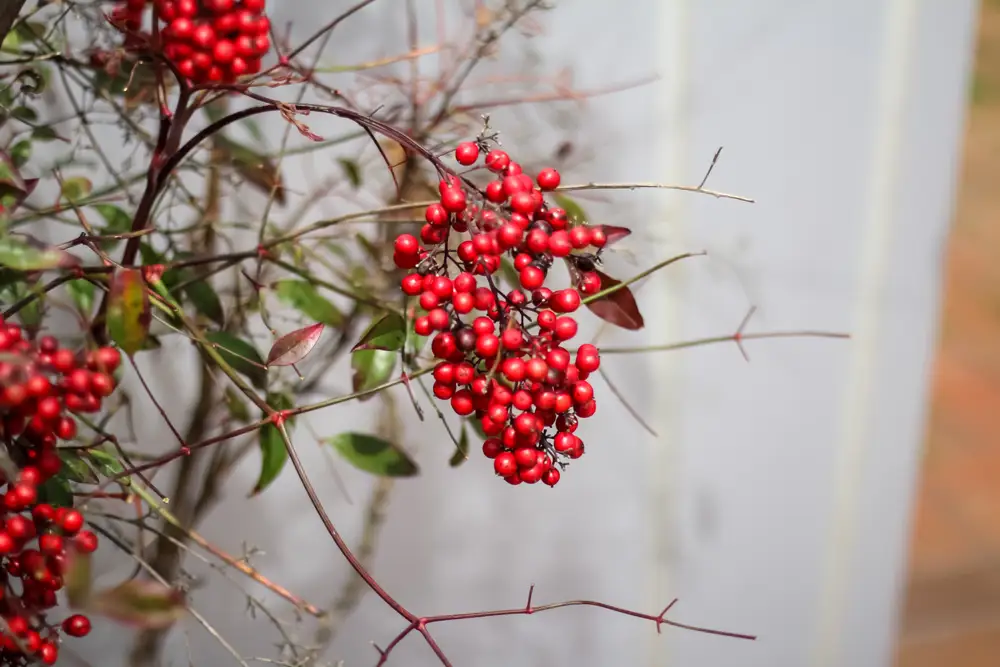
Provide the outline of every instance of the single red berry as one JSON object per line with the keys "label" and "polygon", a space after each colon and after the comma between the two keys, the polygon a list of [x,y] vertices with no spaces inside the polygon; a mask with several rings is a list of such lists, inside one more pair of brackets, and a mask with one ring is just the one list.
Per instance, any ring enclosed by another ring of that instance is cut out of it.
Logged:
{"label": "single red berry", "polygon": [[498,204],[505,202],[508,196],[504,188],[502,181],[492,181],[487,184],[485,191],[487,200],[493,203]]}
{"label": "single red berry", "polygon": [[595,345],[589,344],[582,344],[577,351],[576,365],[580,370],[589,373],[596,371],[599,367],[600,363],[599,352]]}
{"label": "single red berry", "polygon": [[172,38],[183,41],[187,41],[192,37],[195,27],[193,22],[190,17],[180,16],[170,23],[166,30],[167,34]]}
{"label": "single red berry", "polygon": [[509,155],[505,152],[498,149],[490,150],[485,159],[485,163],[488,169],[497,173],[504,171],[509,165],[511,161]]}
{"label": "single red berry", "polygon": [[571,313],[576,311],[581,304],[581,298],[578,291],[571,288],[555,291],[549,300],[549,303],[554,311],[565,313]]}
{"label": "single red berry", "polygon": [[69,509],[61,516],[60,523],[60,528],[66,533],[71,534],[75,534],[82,528],[84,521],[83,516],[78,510]]}
{"label": "single red berry", "polygon": [[551,168],[547,168],[540,171],[537,176],[536,181],[542,190],[554,190],[559,186],[561,179],[559,172],[556,170]]}
{"label": "single red berry", "polygon": [[550,467],[542,476],[542,482],[550,487],[554,487],[559,482],[561,475],[558,469],[554,467]]}
{"label": "single red berry", "polygon": [[58,399],[53,396],[46,396],[37,402],[35,414],[45,421],[50,421],[56,419],[60,414],[62,407]]}
{"label": "single red berry", "polygon": [[591,228],[583,225],[579,225],[569,230],[569,237],[573,248],[578,249],[584,248],[591,244],[592,237]]}
{"label": "single red berry", "polygon": [[38,539],[39,550],[46,555],[54,555],[62,552],[64,547],[63,538],[59,535],[51,533],[47,533],[40,536]]}
{"label": "single red berry", "polygon": [[484,441],[482,448],[484,454],[487,458],[494,459],[503,452],[503,444],[499,439],[493,438],[489,438]]}
{"label": "single red berry", "polygon": [[218,40],[213,47],[213,57],[216,63],[220,65],[225,65],[231,63],[236,54],[236,50],[233,42],[226,40]]}
{"label": "single red berry", "polygon": [[202,23],[194,27],[191,37],[191,42],[200,49],[207,50],[213,50],[216,40],[216,34],[211,25]]}
{"label": "single red berry", "polygon": [[91,627],[91,622],[87,616],[80,614],[75,614],[65,619],[62,624],[62,628],[65,633],[73,637],[83,637],[90,633]]}
{"label": "single red berry", "polygon": [[25,383],[24,387],[28,395],[37,398],[47,396],[52,386],[50,382],[46,376],[40,374],[36,374],[29,377]]}
{"label": "single red berry", "polygon": [[77,427],[76,422],[72,417],[64,416],[58,420],[54,429],[54,433],[56,437],[62,440],[70,440],[74,438],[77,432]]}
{"label": "single red berry", "polygon": [[398,254],[409,255],[415,254],[419,251],[420,247],[418,240],[412,234],[402,234],[394,240],[394,249]]}
{"label": "single red berry", "polygon": [[436,203],[429,205],[425,211],[425,221],[431,225],[440,227],[447,225],[449,218],[449,212],[439,203]]}
{"label": "single red berry", "polygon": [[464,210],[467,204],[465,193],[460,187],[451,187],[441,193],[440,202],[446,211],[454,213],[458,213]]}
{"label": "single red berry", "polygon": [[524,289],[533,290],[541,287],[545,279],[545,272],[541,269],[535,266],[529,265],[520,270],[519,275],[519,282]]}
{"label": "single red berry", "polygon": [[452,297],[452,303],[456,312],[460,314],[467,314],[473,310],[474,304],[474,297],[467,292],[455,292]]}
{"label": "single red berry", "polygon": [[37,651],[37,654],[39,658],[44,664],[51,665],[56,663],[58,659],[58,649],[56,645],[51,642],[46,641],[41,644]]}
{"label": "single red berry", "polygon": [[573,249],[573,246],[568,232],[564,230],[555,230],[548,236],[548,250],[554,257],[565,257],[569,255]]}
{"label": "single red berry", "polygon": [[403,292],[409,296],[415,296],[421,293],[422,289],[422,278],[416,274],[407,274],[401,281],[401,288]]}
{"label": "single red berry", "polygon": [[74,543],[77,549],[84,553],[91,553],[97,550],[98,542],[97,536],[92,532],[88,530],[84,530],[75,536]]}
{"label": "single red berry", "polygon": [[557,317],[553,331],[557,340],[568,340],[575,336],[578,330],[578,323],[571,317],[567,316]]}
{"label": "single red berry", "polygon": [[597,407],[595,399],[592,399],[582,404],[577,406],[575,411],[579,418],[587,418],[592,417],[596,412]]}
{"label": "single red berry", "polygon": [[509,452],[502,452],[494,458],[494,469],[497,475],[504,477],[508,477],[517,473],[518,467],[513,453]]}
{"label": "single red berry", "polygon": [[475,163],[479,156],[479,147],[473,142],[463,142],[458,145],[455,152],[455,158],[461,165],[468,166]]}
{"label": "single red berry", "polygon": [[594,391],[592,385],[585,381],[579,381],[573,385],[572,396],[573,401],[579,405],[590,401],[594,395]]}
{"label": "single red berry", "polygon": [[536,464],[530,468],[520,470],[519,475],[522,482],[529,484],[534,484],[540,481],[545,471],[543,467]]}
{"label": "single red berry", "polygon": [[115,381],[111,376],[104,373],[93,373],[90,378],[90,391],[96,396],[102,398],[109,396],[114,392],[115,386]]}
{"label": "single red berry", "polygon": [[60,373],[64,374],[68,373],[74,369],[76,365],[76,355],[71,351],[67,349],[59,349],[53,353],[52,360],[53,368]]}
{"label": "single red berry", "polygon": [[471,414],[474,410],[474,405],[472,395],[467,389],[462,389],[455,393],[451,399],[451,404],[452,408],[458,415],[463,416]]}

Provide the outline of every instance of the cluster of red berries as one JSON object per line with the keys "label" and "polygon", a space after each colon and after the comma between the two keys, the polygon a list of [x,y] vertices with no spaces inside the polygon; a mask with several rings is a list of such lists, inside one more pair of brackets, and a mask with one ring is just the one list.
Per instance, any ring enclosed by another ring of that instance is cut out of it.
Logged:
{"label": "cluster of red berries", "polygon": [[[265,13],[265,0],[153,0],[155,15],[160,27],[160,42],[164,56],[173,63],[179,73],[194,84],[215,83],[233,83],[241,76],[255,74],[261,71],[261,60],[270,50],[270,22]],[[134,33],[140,29],[149,0],[126,0],[117,5],[109,16],[112,23],[127,33]]]}
{"label": "cluster of red berries", "polygon": [[35,660],[54,665],[58,656],[59,630],[71,637],[82,637],[90,632],[90,620],[82,614],[71,615],[60,624],[52,624],[45,615],[57,605],[56,593],[62,589],[70,552],[92,553],[99,543],[94,533],[85,529],[82,513],[69,507],[56,507],[40,499],[40,487],[59,472],[63,464],[56,450],[58,441],[74,438],[77,424],[68,412],[97,412],[103,399],[116,388],[112,374],[122,360],[117,350],[106,347],[80,354],[59,346],[55,339],[47,335],[36,342],[25,339],[21,327],[0,321],[0,440],[19,472],[12,480],[0,474],[0,615],[7,625],[0,633],[0,665],[25,665]]}
{"label": "cluster of red berries", "polygon": [[[578,324],[571,314],[581,306],[581,294],[599,293],[602,284],[595,267],[607,238],[601,226],[571,225],[565,209],[547,204],[543,192],[557,189],[561,177],[555,169],[543,169],[533,179],[501,149],[488,150],[484,141],[460,143],[454,156],[461,165],[474,166],[485,151],[484,167],[497,175],[483,189],[453,174],[440,182],[440,200],[427,208],[419,238],[403,233],[394,242],[394,261],[399,268],[411,270],[400,283],[404,293],[417,298],[423,313],[414,320],[415,333],[434,336],[430,349],[440,361],[433,370],[433,393],[461,416],[475,415],[487,437],[481,449],[493,461],[495,472],[511,484],[558,484],[567,460],[581,457],[585,443],[575,434],[580,420],[596,413],[593,386],[586,380],[600,366],[599,350],[591,344],[580,345],[575,356],[563,345],[577,334]],[[574,286],[554,291],[544,285],[555,257],[567,260]],[[518,285],[504,294],[494,278],[506,253],[518,275]],[[454,248],[449,247],[450,230],[468,236]]]}

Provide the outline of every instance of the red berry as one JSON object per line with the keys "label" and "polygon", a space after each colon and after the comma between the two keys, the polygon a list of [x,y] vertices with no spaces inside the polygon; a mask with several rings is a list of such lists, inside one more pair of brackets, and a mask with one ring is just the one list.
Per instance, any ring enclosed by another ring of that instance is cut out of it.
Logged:
{"label": "red berry", "polygon": [[419,251],[420,247],[418,240],[412,234],[401,234],[394,242],[394,250],[398,253],[404,255],[410,255],[415,254]]}
{"label": "red berry", "polygon": [[524,289],[533,290],[541,287],[545,279],[545,272],[541,269],[532,265],[528,265],[519,271],[519,282]]}
{"label": "red berry", "polygon": [[474,410],[474,406],[471,392],[466,389],[462,389],[455,393],[451,400],[452,409],[460,416],[465,416],[471,414]]}
{"label": "red berry", "polygon": [[488,438],[483,444],[482,449],[484,454],[487,458],[494,459],[503,452],[503,445],[501,441],[495,438]]}
{"label": "red berry", "polygon": [[84,530],[74,537],[74,544],[77,549],[84,553],[91,553],[97,550],[98,543],[97,536],[92,532],[88,530]]}
{"label": "red berry", "polygon": [[46,555],[54,555],[62,552],[64,547],[62,537],[56,534],[48,533],[40,536],[38,539],[39,550]]}
{"label": "red berry", "polygon": [[36,415],[42,419],[48,421],[56,419],[59,415],[62,408],[58,399],[53,396],[47,396],[38,401],[36,408]]}
{"label": "red berry", "polygon": [[50,642],[43,642],[37,652],[38,657],[45,664],[50,665],[55,664],[58,659],[58,649],[56,645]]}
{"label": "red berry", "polygon": [[559,482],[561,475],[557,468],[552,467],[545,471],[542,477],[542,482],[550,487],[554,487]]}
{"label": "red berry", "polygon": [[485,159],[485,163],[488,169],[498,173],[505,170],[510,165],[510,156],[505,152],[498,149],[490,150]]}
{"label": "red berry", "polygon": [[563,313],[571,313],[576,311],[581,304],[581,298],[577,290],[571,288],[555,291],[549,300],[549,302],[553,310]]}
{"label": "red berry", "polygon": [[403,292],[409,296],[415,296],[421,293],[422,289],[422,278],[416,274],[407,274],[401,281],[401,288]]}
{"label": "red berry", "polygon": [[546,168],[539,172],[536,179],[539,187],[543,190],[554,190],[559,186],[561,178],[559,173],[557,170],[550,168]]}
{"label": "red berry", "polygon": [[548,236],[548,250],[554,257],[565,257],[569,255],[574,248],[570,239],[569,233],[564,230],[555,230]]}
{"label": "red berry", "polygon": [[584,248],[591,244],[592,237],[591,228],[581,225],[572,228],[569,232],[569,237],[573,248],[578,249]]}
{"label": "red berry", "polygon": [[577,322],[571,317],[567,316],[557,318],[553,330],[555,337],[559,340],[567,340],[576,335],[578,328]]}
{"label": "red berry", "polygon": [[458,187],[451,187],[441,193],[440,202],[446,211],[454,213],[458,213],[464,210],[467,204],[464,191]]}
{"label": "red berry", "polygon": [[429,205],[425,211],[425,221],[431,225],[440,227],[447,225],[449,218],[449,212],[439,203],[436,203]]}
{"label": "red berry", "polygon": [[73,637],[83,637],[90,633],[91,627],[91,623],[88,617],[81,614],[75,614],[65,619],[62,624],[62,628],[65,633]]}
{"label": "red berry", "polygon": [[24,386],[27,394],[37,398],[47,396],[51,388],[51,384],[47,377],[43,375],[37,374],[29,377]]}
{"label": "red berry", "polygon": [[53,368],[60,373],[65,374],[71,371],[76,365],[76,357],[73,352],[67,349],[59,349],[53,353],[52,360]]}
{"label": "red berry", "polygon": [[226,40],[220,40],[215,43],[213,50],[213,58],[217,64],[223,65],[231,63],[236,54],[236,50],[233,42]]}
{"label": "red berry", "polygon": [[487,184],[485,191],[486,197],[490,202],[498,204],[505,202],[507,198],[507,194],[504,189],[503,182],[501,181],[492,181]]}
{"label": "red berry", "polygon": [[456,159],[461,165],[468,166],[475,163],[479,156],[479,148],[474,142],[463,142],[458,145],[455,152]]}
{"label": "red berry", "polygon": [[577,352],[576,362],[576,366],[581,370],[589,373],[597,370],[600,364],[599,351],[593,344],[585,344],[580,346]]}
{"label": "red berry", "polygon": [[183,16],[179,16],[170,23],[166,30],[167,34],[174,39],[185,41],[192,37],[194,30],[194,23],[189,17]]}
{"label": "red berry", "polygon": [[113,394],[115,387],[115,381],[111,376],[104,373],[93,373],[90,378],[90,391],[96,396],[103,398]]}
{"label": "red berry", "polygon": [[200,24],[193,29],[191,39],[192,43],[201,49],[206,50],[212,50],[216,41],[216,34],[211,25],[205,24]]}
{"label": "red berry", "polygon": [[68,509],[61,517],[59,523],[62,530],[66,533],[71,535],[80,531],[84,523],[83,515],[78,510]]}
{"label": "red berry", "polygon": [[517,472],[518,468],[513,452],[502,452],[495,457],[494,462],[494,469],[497,475],[504,477],[509,477]]}

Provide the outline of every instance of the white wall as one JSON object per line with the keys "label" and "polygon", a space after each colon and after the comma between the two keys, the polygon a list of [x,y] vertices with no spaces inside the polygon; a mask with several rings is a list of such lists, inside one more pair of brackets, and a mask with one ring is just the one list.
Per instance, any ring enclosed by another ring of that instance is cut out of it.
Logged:
{"label": "white wall", "polygon": [[[661,72],[660,83],[593,101],[585,117],[590,146],[602,157],[565,179],[698,183],[717,146],[726,146],[709,186],[758,198],[755,205],[663,193],[617,193],[623,209],[595,207],[609,223],[633,225],[636,262],[612,258],[610,268],[623,277],[677,251],[708,249],[710,256],[669,268],[637,292],[649,326],[642,332],[603,335],[605,345],[646,345],[733,332],[750,303],[760,307],[749,331],[809,328],[854,332],[855,340],[748,341],[749,365],[731,344],[650,356],[605,357],[612,377],[661,436],[652,439],[604,389],[600,416],[584,427],[589,449],[556,490],[506,487],[477,456],[457,471],[446,467],[451,445],[432,421],[407,431],[408,445],[419,448],[423,477],[399,483],[374,573],[405,605],[427,614],[521,605],[532,582],[539,602],[586,597],[654,612],[678,596],[675,620],[761,635],[756,644],[670,630],[657,637],[651,624],[590,609],[570,609],[536,617],[440,626],[434,634],[456,665],[586,665],[879,666],[888,664],[938,300],[940,252],[949,220],[975,6],[974,1],[711,2],[634,0],[626,3],[568,3],[544,17],[552,69],[571,63],[581,89]],[[290,471],[263,498],[245,499],[256,471],[251,457],[226,501],[205,521],[202,531],[236,553],[245,539],[268,552],[254,563],[315,603],[324,603],[337,591],[346,571]],[[245,620],[239,593],[218,583],[194,593],[194,602],[245,655],[269,654],[275,638],[264,623]],[[380,601],[369,595],[329,655],[352,665],[375,664],[371,640],[384,645],[403,625]],[[354,505],[348,504],[302,429],[299,443],[333,519],[354,541],[369,480],[341,465]],[[400,3],[383,3],[363,12],[341,37],[345,54],[370,30],[394,24]],[[370,411],[352,405],[319,413],[310,423],[324,435],[369,423]],[[274,11],[277,18],[314,26],[345,3],[290,2]],[[98,665],[114,665],[118,632],[105,628],[82,645]],[[218,645],[192,624],[191,644],[198,666],[231,661]],[[423,642],[412,638],[389,663],[414,666],[436,664]],[[316,162],[302,160],[288,167],[291,183],[316,178]],[[524,111],[501,110],[493,118],[501,129],[535,118]],[[185,643],[178,637],[171,664],[187,664]],[[150,438],[163,429],[148,419]]]}

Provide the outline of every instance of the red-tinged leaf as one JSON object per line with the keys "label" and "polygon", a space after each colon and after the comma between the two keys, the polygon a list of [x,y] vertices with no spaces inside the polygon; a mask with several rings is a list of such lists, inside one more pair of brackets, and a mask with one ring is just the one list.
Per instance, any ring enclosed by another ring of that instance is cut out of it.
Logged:
{"label": "red-tinged leaf", "polygon": [[298,363],[311,351],[318,341],[325,327],[321,322],[292,332],[281,337],[274,343],[268,355],[267,366],[287,366]]}
{"label": "red-tinged leaf", "polygon": [[[638,330],[643,328],[644,321],[633,294],[627,285],[585,304],[598,317],[610,323],[627,330]],[[601,278],[601,291],[620,285],[622,283],[598,270],[594,270]]]}
{"label": "red-tinged leaf", "polygon": [[90,600],[89,608],[108,617],[120,622],[145,629],[164,629],[169,627],[182,617],[185,611],[184,598],[181,592],[159,582],[146,580],[130,580],[112,588],[96,592]]}
{"label": "red-tinged leaf", "polygon": [[107,322],[108,330],[112,338],[127,355],[131,356],[143,347],[148,335],[151,318],[150,303],[141,269],[117,269],[112,278],[107,314]]}
{"label": "red-tinged leaf", "polygon": [[603,225],[596,225],[595,228],[602,230],[606,236],[606,241],[603,247],[607,248],[608,247],[632,234],[632,230],[626,227],[602,224]]}

